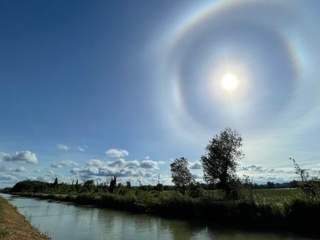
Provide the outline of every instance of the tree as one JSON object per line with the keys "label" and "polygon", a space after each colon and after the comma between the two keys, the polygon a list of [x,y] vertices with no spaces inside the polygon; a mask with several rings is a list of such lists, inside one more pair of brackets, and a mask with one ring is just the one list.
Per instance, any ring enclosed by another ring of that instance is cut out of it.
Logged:
{"label": "tree", "polygon": [[216,183],[217,180],[219,180],[219,185],[223,190],[228,191],[228,182],[234,179],[236,170],[237,160],[243,159],[244,155],[240,148],[242,145],[242,137],[237,131],[230,128],[227,128],[219,134],[215,135],[209,143],[206,148],[206,154],[201,157],[201,160],[204,173],[204,180],[208,183]]}
{"label": "tree", "polygon": [[116,185],[116,181],[117,177],[115,175],[112,180],[111,178],[111,180],[109,188],[109,192],[112,193],[114,192]]}
{"label": "tree", "polygon": [[58,185],[58,180],[56,176],[54,183],[53,184],[54,187],[57,187]]}
{"label": "tree", "polygon": [[95,187],[94,180],[87,180],[86,182],[85,180],[83,187],[84,185],[84,187],[87,191],[91,191],[94,190]]}
{"label": "tree", "polygon": [[275,183],[274,182],[268,181],[267,184],[267,188],[270,189],[275,188]]}
{"label": "tree", "polygon": [[191,183],[192,179],[192,176],[188,168],[188,164],[187,159],[186,159],[183,157],[174,160],[174,162],[170,164],[172,176],[172,181],[175,185],[177,188],[181,188],[183,191],[184,194],[187,185]]}

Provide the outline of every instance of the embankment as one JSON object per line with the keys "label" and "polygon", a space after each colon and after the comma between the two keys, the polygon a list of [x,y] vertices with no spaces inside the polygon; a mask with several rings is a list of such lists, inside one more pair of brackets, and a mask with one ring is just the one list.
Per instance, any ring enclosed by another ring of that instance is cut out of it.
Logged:
{"label": "embankment", "polygon": [[47,240],[51,238],[45,235],[46,234],[41,233],[27,221],[23,215],[22,215],[12,206],[4,199],[0,197],[0,239],[21,240]]}

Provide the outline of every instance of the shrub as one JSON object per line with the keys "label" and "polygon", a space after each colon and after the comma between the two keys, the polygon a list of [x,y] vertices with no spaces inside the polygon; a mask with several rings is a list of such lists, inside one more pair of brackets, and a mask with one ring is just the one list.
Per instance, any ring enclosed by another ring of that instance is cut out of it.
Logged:
{"label": "shrub", "polygon": [[199,183],[191,183],[188,187],[187,193],[190,197],[195,198],[199,198],[204,196],[204,190]]}

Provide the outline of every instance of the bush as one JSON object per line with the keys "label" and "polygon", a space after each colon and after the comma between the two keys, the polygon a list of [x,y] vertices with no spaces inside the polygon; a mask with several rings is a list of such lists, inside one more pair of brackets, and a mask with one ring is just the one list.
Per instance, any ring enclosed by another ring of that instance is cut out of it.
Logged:
{"label": "bush", "polygon": [[204,190],[199,183],[191,183],[188,187],[187,193],[190,197],[195,198],[199,198],[204,196]]}

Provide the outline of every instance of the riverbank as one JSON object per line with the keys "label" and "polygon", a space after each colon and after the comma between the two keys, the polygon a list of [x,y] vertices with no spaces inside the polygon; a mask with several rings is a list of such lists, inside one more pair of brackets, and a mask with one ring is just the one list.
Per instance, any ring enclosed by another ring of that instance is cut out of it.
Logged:
{"label": "riverbank", "polygon": [[[265,198],[256,202],[244,201],[235,201],[219,200],[215,197],[205,198],[192,198],[188,196],[180,194],[174,191],[147,191],[127,189],[116,194],[102,193],[60,194],[24,193],[16,193],[17,195],[42,199],[48,199],[66,202],[71,202],[81,205],[92,205],[101,208],[105,208],[123,210],[142,213],[148,213],[168,218],[196,221],[200,221],[212,224],[225,224],[250,230],[263,231],[293,232],[307,236],[319,239],[320,235],[318,224],[314,219],[320,214],[320,204],[317,202],[298,199],[291,200],[281,201],[279,199],[284,199],[282,195],[278,199],[273,191],[272,200]],[[285,190],[288,197],[289,195],[289,190]]]}
{"label": "riverbank", "polygon": [[46,240],[51,239],[43,233],[41,233],[26,220],[24,216],[23,216],[12,206],[4,199],[0,197],[0,238],[6,240],[6,239],[15,240]]}

